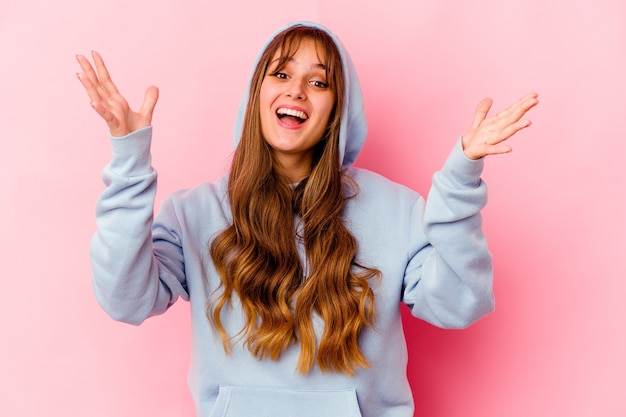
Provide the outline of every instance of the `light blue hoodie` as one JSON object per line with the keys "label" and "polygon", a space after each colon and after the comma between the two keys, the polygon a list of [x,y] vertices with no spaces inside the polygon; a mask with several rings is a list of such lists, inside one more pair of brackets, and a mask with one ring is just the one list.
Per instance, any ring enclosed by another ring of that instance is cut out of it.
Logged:
{"label": "light blue hoodie", "polygon": [[[484,162],[466,159],[458,140],[442,169],[434,175],[427,201],[413,191],[366,170],[351,167],[363,144],[367,129],[359,84],[350,59],[338,40],[333,36],[342,54],[346,87],[345,108],[341,128],[342,162],[361,190],[358,196],[348,201],[345,210],[346,223],[359,242],[358,259],[382,272],[380,284],[374,284],[376,309],[375,327],[366,329],[360,340],[360,345],[372,368],[357,370],[353,378],[344,374],[321,372],[316,366],[305,376],[295,370],[301,348],[295,345],[286,350],[278,361],[255,359],[241,343],[235,345],[231,356],[225,354],[220,337],[211,328],[205,315],[206,300],[220,283],[208,251],[210,240],[232,222],[227,193],[227,178],[175,193],[163,202],[158,215],[152,219],[157,175],[150,163],[151,126],[121,138],[111,138],[113,157],[102,173],[106,187],[97,204],[97,231],[91,245],[94,293],[104,310],[116,320],[139,324],[150,316],[164,313],[179,297],[190,302],[193,332],[189,385],[200,417],[307,417],[317,416],[412,417],[414,408],[411,390],[406,377],[407,353],[399,306],[405,302],[415,316],[443,328],[464,328],[493,310],[491,257],[482,231],[480,211],[487,201],[486,185],[479,179]],[[236,302],[225,315],[224,325],[230,334],[236,334],[245,324]],[[241,118],[248,97],[244,97],[234,134],[236,143],[241,132]],[[314,317],[314,325],[319,337],[325,324],[319,317]]]}

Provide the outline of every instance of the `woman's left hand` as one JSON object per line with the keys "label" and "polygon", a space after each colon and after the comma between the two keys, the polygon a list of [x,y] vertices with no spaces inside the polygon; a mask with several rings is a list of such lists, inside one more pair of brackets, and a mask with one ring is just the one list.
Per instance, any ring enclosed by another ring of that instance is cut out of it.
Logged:
{"label": "woman's left hand", "polygon": [[530,109],[539,103],[537,93],[532,93],[525,96],[508,108],[493,116],[486,117],[492,105],[492,100],[488,98],[483,99],[478,105],[475,112],[474,119],[471,129],[462,137],[463,150],[466,156],[471,159],[479,159],[487,155],[507,153],[512,150],[510,146],[501,144],[506,140],[522,129],[531,125],[531,121],[527,119],[521,119]]}

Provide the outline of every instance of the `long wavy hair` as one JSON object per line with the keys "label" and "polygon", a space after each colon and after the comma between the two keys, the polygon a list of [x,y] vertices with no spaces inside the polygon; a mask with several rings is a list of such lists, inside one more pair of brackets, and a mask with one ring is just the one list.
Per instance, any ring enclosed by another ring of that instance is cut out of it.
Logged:
{"label": "long wavy hair", "polygon": [[[233,343],[241,341],[256,358],[278,360],[283,352],[293,344],[301,344],[297,370],[306,375],[316,363],[322,371],[353,373],[357,369],[371,366],[359,346],[359,336],[366,327],[374,325],[374,293],[369,281],[380,274],[378,270],[361,265],[356,259],[357,241],[344,224],[342,214],[346,200],[356,195],[359,189],[342,168],[338,151],[340,119],[342,114],[344,86],[341,58],[336,45],[327,33],[320,29],[297,25],[281,33],[272,40],[262,55],[253,75],[241,139],[233,158],[228,186],[233,222],[210,242],[210,254],[222,282],[207,305],[206,314],[220,334],[226,352],[231,353]],[[274,160],[271,148],[262,137],[259,101],[260,88],[272,59],[279,52],[278,70],[296,53],[303,38],[315,40],[319,57],[326,67],[327,79],[335,97],[335,103],[324,138],[315,146],[311,175],[294,187]],[[227,333],[221,316],[235,306],[244,312],[245,326],[234,336]],[[312,321],[315,314],[324,321],[324,330],[318,342]],[[304,244],[306,256],[305,266],[301,261],[297,244]]]}

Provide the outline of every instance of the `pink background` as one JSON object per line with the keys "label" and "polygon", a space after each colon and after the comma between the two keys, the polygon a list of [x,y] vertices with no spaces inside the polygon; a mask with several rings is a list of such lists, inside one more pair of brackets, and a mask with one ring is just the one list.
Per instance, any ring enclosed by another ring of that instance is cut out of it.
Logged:
{"label": "pink background", "polygon": [[0,206],[2,301],[0,305],[0,416],[117,416],[192,417],[193,409],[186,385],[190,333],[187,304],[179,302],[170,312],[137,328],[112,321],[98,308],[91,289],[88,244],[94,229],[94,202],[101,191],[100,170],[110,158],[105,125],[90,108],[76,76],[75,53],[102,52],[116,81],[133,106],[139,104],[146,85],[158,84],[162,95],[155,114],[154,164],[160,172],[159,200],[174,190],[216,178],[225,171],[231,148],[231,132],[236,108],[252,63],[264,40],[280,26],[296,19],[315,20],[330,27],[345,42],[360,72],[370,123],[370,136],[357,165],[372,169],[426,194],[432,173],[440,167],[454,141],[471,123],[474,106],[483,96],[492,96],[498,111],[529,91],[540,92],[541,105],[531,112],[533,127],[513,139],[514,153],[488,159],[484,177],[490,187],[490,202],[485,212],[485,226],[495,258],[497,312],[465,331],[440,330],[415,320],[406,323],[411,354],[410,371],[419,416],[439,417],[594,416],[626,416],[626,261],[626,151],[624,110],[626,93],[626,4],[621,0],[426,1],[422,0],[229,1],[67,0],[58,1],[2,0],[0,7]]}

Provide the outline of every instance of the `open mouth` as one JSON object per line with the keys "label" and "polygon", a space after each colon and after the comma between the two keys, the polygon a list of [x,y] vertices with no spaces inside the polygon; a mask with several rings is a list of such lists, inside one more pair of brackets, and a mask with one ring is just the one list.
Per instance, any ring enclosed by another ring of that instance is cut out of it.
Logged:
{"label": "open mouth", "polygon": [[305,112],[297,110],[286,108],[279,108],[276,112],[279,119],[284,123],[288,125],[294,126],[303,124],[308,118],[308,116]]}

